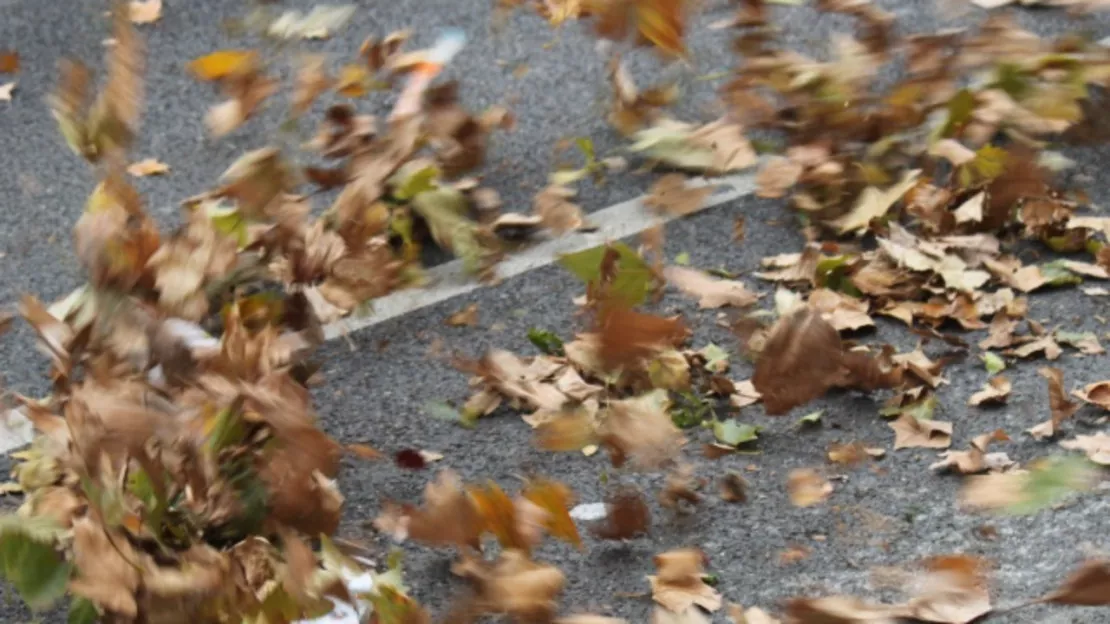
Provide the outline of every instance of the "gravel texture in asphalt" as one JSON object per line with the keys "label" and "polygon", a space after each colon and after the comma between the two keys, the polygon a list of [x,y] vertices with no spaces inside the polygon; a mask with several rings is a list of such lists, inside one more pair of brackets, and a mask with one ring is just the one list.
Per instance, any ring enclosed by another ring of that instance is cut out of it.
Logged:
{"label": "gravel texture in asphalt", "polygon": [[[861,441],[889,449],[894,435],[876,413],[881,397],[840,392],[779,418],[765,417],[758,406],[744,411],[744,420],[765,427],[756,455],[733,455],[714,462],[695,460],[703,477],[740,470],[752,485],[745,505],[725,504],[710,487],[695,514],[682,516],[656,508],[651,536],[626,543],[588,541],[582,553],[559,543],[542,547],[536,555],[566,572],[565,612],[594,611],[644,622],[650,607],[646,580],[653,554],[675,547],[699,546],[708,553],[722,593],[731,601],[773,609],[784,597],[843,593],[888,599],[873,569],[909,563],[928,555],[959,552],[982,555],[994,563],[994,603],[1001,606],[1043,594],[1085,557],[1110,552],[1110,506],[1103,490],[1072,505],[1026,517],[989,518],[961,513],[955,507],[960,478],[934,475],[928,469],[936,454],[923,448],[893,452],[869,467],[837,471],[836,490],[826,504],[799,510],[787,501],[785,478],[793,468],[825,465],[824,451],[831,442]],[[633,482],[655,492],[663,475],[623,475],[610,470],[603,455],[541,454],[530,445],[530,429],[513,413],[501,412],[468,431],[425,415],[427,401],[466,399],[466,377],[427,355],[437,336],[458,351],[476,356],[491,346],[532,354],[525,333],[536,326],[570,338],[578,324],[572,299],[582,285],[553,265],[330,342],[321,354],[327,383],[315,392],[325,430],[343,442],[366,442],[386,451],[418,447],[446,455],[433,469],[450,467],[469,479],[493,479],[510,489],[519,475],[542,474],[567,482],[582,502],[600,501],[614,483]],[[353,23],[330,40],[304,46],[329,53],[337,63],[353,57],[364,36],[412,27],[415,47],[432,42],[439,27],[461,26],[471,39],[448,73],[461,80],[464,100],[477,107],[507,102],[517,113],[516,131],[498,136],[485,173],[510,210],[525,210],[553,166],[552,146],[563,137],[590,136],[600,154],[617,153],[622,142],[604,123],[606,89],[603,58],[576,24],[554,31],[541,18],[521,13],[498,32],[491,32],[491,3],[487,0],[423,0],[412,2],[361,2]],[[92,62],[102,56],[106,30],[102,1],[0,1],[0,46],[18,50],[23,63],[13,101],[0,104],[0,304],[27,291],[52,301],[82,282],[68,234],[94,183],[90,169],[66,149],[42,100],[55,82],[57,61],[68,54]],[[167,0],[162,21],[140,28],[148,44],[148,102],[135,158],[155,157],[173,167],[169,175],[136,180],[153,214],[168,225],[176,221],[178,202],[207,188],[239,153],[262,145],[280,119],[280,104],[220,142],[205,137],[202,116],[217,94],[184,75],[185,62],[213,50],[247,45],[222,32],[220,21],[240,15],[245,4],[229,0]],[[691,266],[752,273],[762,256],[799,250],[802,240],[781,202],[748,197],[667,226],[666,255],[689,254]],[[987,380],[976,354],[947,367],[936,418],[955,423],[952,449],[964,449],[973,436],[1003,427],[1015,439],[1003,449],[1018,462],[1044,455],[1053,449],[1019,432],[1047,418],[1048,394],[1036,361],[1021,362],[1007,372],[1015,387],[1009,402],[998,408],[966,408],[967,398]],[[347,460],[340,484],[347,499],[343,535],[387,550],[388,542],[368,527],[385,500],[416,502],[432,471],[406,471],[389,463]],[[728,33],[705,28],[732,11],[723,2],[710,2],[691,30],[692,68],[680,69],[685,94],[676,116],[686,119],[712,119],[716,81],[703,79],[732,65]],[[1069,289],[1032,296],[1030,317],[1054,326],[1106,334],[1104,301]],[[448,553],[405,545],[407,575],[416,597],[433,608],[444,606],[456,589]],[[21,327],[0,344],[0,359],[8,387],[28,395],[45,392],[44,360],[34,352],[29,329]],[[791,44],[814,50],[847,22],[803,8],[775,7],[775,21]],[[931,1],[880,2],[897,16],[899,27],[922,33],[975,21],[980,10],[959,19],[942,19]],[[685,312],[694,329],[693,347],[712,341],[735,352],[736,339],[715,323],[717,317],[671,292],[658,309]],[[1042,34],[1087,30],[1102,38],[1110,33],[1108,16],[1071,20],[1062,11],[1040,10],[1022,13],[1022,23]],[[590,211],[639,194],[653,177],[631,172],[581,190],[581,204]],[[1110,204],[1110,185],[1101,177],[1110,149],[1070,150],[1078,165],[1071,175],[1086,185],[1096,203]],[[1109,377],[1105,356],[1079,356],[1070,349],[1058,362],[1069,389]],[[998,618],[999,622],[1109,622],[1107,610],[1033,608]],[[911,350],[918,339],[899,326],[881,321],[878,331],[862,338]],[[473,302],[479,306],[480,324],[472,328],[447,328],[442,319]],[[1,588],[0,621],[29,621],[34,617]],[[646,51],[637,51],[632,67],[647,82],[661,67]],[[823,425],[803,432],[795,427],[798,415],[823,408]],[[1077,434],[1094,431],[1096,414],[1085,408],[1071,427]],[[746,217],[749,231],[743,245],[730,242],[733,219]],[[735,355],[730,378],[749,378],[751,366]],[[762,306],[770,306],[772,287],[745,276],[748,285],[766,294]],[[790,564],[782,553],[800,547],[810,554]],[[691,432],[691,447],[709,440],[708,431]],[[994,527],[994,539],[981,538],[983,525]],[[934,357],[946,348],[934,342],[926,348]],[[42,621],[65,621],[52,611]]]}

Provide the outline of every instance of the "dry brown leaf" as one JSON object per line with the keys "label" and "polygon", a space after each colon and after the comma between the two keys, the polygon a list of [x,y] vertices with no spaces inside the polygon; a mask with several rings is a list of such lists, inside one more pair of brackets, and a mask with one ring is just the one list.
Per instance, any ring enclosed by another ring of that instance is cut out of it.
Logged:
{"label": "dry brown leaf", "polygon": [[978,436],[972,440],[970,447],[967,451],[947,451],[941,455],[941,461],[935,463],[929,467],[934,470],[952,470],[961,474],[974,474],[987,471],[995,472],[1009,468],[1015,464],[1005,453],[985,453],[991,441],[1009,441],[1010,439],[1001,429],[996,431]]}
{"label": "dry brown leaf", "polygon": [[733,383],[735,390],[730,396],[730,405],[738,409],[752,405],[760,401],[762,397],[759,392],[755,390],[754,385],[750,379]]}
{"label": "dry brown leaf", "polygon": [[149,176],[162,175],[170,171],[170,167],[154,158],[148,158],[143,160],[135,162],[128,166],[127,172],[134,177],[144,177]]}
{"label": "dry brown leaf", "polygon": [[1069,450],[1082,450],[1092,462],[1106,466],[1110,466],[1110,434],[1103,432],[1098,432],[1092,435],[1078,435],[1073,439],[1060,442],[1060,446]]}
{"label": "dry brown leaf", "polygon": [[699,307],[705,309],[713,309],[726,306],[739,307],[747,307],[758,301],[759,295],[748,290],[743,282],[732,280],[718,279],[698,270],[679,266],[673,266],[665,268],[664,273],[666,280],[686,293],[699,299]]}
{"label": "dry brown leaf", "polygon": [[664,393],[657,391],[633,398],[611,401],[608,410],[608,415],[602,428],[601,441],[609,452],[611,461],[615,467],[620,467],[630,460],[633,467],[641,469],[659,468],[673,461],[680,451],[685,439],[681,431],[677,428],[668,412],[669,401]]}
{"label": "dry brown leaf", "polygon": [[20,56],[18,52],[11,50],[0,51],[0,74],[17,73],[20,67]]}
{"label": "dry brown leaf", "polygon": [[135,24],[149,24],[158,21],[162,16],[163,3],[162,0],[131,0],[128,5],[130,21]]}
{"label": "dry brown leaf", "polygon": [[782,624],[780,620],[771,616],[761,609],[757,607],[752,607],[745,610],[740,604],[729,603],[728,608],[728,616],[731,620],[733,624]]}
{"label": "dry brown leaf", "polygon": [[757,188],[756,193],[759,197],[770,198],[779,198],[784,197],[789,189],[793,187],[804,171],[803,166],[785,157],[777,156],[768,160],[759,171],[756,177]]}
{"label": "dry brown leaf", "polygon": [[866,622],[868,624],[896,624],[900,618],[907,615],[907,608],[900,606],[891,606],[866,602],[858,598],[850,596],[829,596],[824,598],[810,599],[795,598],[789,601],[786,606],[786,613],[796,624],[853,624]]}
{"label": "dry brown leaf", "polygon": [[479,308],[478,304],[473,303],[447,317],[444,322],[447,326],[454,327],[475,327],[478,323],[478,318]]}
{"label": "dry brown leaf", "polygon": [[787,489],[792,504],[798,507],[809,507],[823,502],[830,496],[834,489],[832,484],[816,470],[806,468],[792,470],[788,476]]}
{"label": "dry brown leaf", "polygon": [[867,187],[859,196],[855,204],[847,214],[829,224],[834,227],[842,234],[861,231],[868,227],[872,220],[882,217],[917,183],[917,179],[920,174],[919,169],[908,172],[895,184],[884,190],[873,187]]}
{"label": "dry brown leaf", "polygon": [[1066,580],[1061,587],[1044,597],[1039,601],[1055,604],[1085,606],[1105,606],[1110,605],[1110,562],[1103,560],[1092,560],[1086,562]]}
{"label": "dry brown leaf", "polygon": [[705,200],[714,191],[711,186],[693,188],[686,185],[686,176],[673,172],[662,177],[652,186],[644,203],[662,213],[674,216],[684,216],[697,211],[701,208]]}
{"label": "dry brown leaf", "polygon": [[669,318],[638,312],[620,305],[610,305],[601,310],[597,316],[597,331],[598,339],[597,354],[603,366],[610,370],[622,367],[636,368],[645,358],[656,356],[662,351],[678,346],[685,341],[688,335],[688,329],[679,316]]}
{"label": "dry brown leaf", "polygon": [[747,495],[748,483],[740,474],[733,472],[729,472],[720,478],[719,486],[721,499],[731,503],[743,503],[747,502]]}
{"label": "dry brown leaf", "polygon": [[947,422],[919,419],[910,414],[904,414],[887,425],[894,430],[896,436],[894,446],[895,450],[906,448],[947,448],[951,443],[952,424]]}
{"label": "dry brown leaf", "polygon": [[831,324],[837,331],[852,331],[867,327],[874,327],[874,320],[868,315],[869,303],[864,299],[858,299],[842,293],[825,288],[813,290],[806,303],[820,312],[825,320]]}
{"label": "dry brown leaf", "polygon": [[591,533],[600,539],[617,540],[627,539],[649,532],[651,519],[650,509],[639,490],[631,486],[625,486],[612,492],[606,499],[606,515],[603,521],[591,528]]}
{"label": "dry brown leaf", "polygon": [[1069,400],[1063,386],[1063,374],[1060,369],[1049,367],[1043,367],[1037,371],[1047,382],[1051,416],[1050,420],[1041,423],[1026,431],[1036,439],[1041,440],[1051,438],[1059,433],[1061,423],[1070,417],[1079,409],[1080,405]]}
{"label": "dry brown leaf", "polygon": [[703,567],[707,560],[703,551],[692,548],[669,551],[656,555],[653,560],[658,574],[647,576],[651,585],[653,600],[672,613],[682,614],[696,606],[711,612],[718,610],[722,605],[722,598],[714,588],[706,584],[703,579],[704,573]]}
{"label": "dry brown leaf", "polygon": [[552,621],[558,606],[556,599],[565,586],[565,575],[553,566],[532,561],[525,552],[510,549],[503,552],[495,562],[490,563],[469,557],[454,566],[454,571],[472,582],[476,589],[473,607],[477,614],[505,614],[515,621]]}
{"label": "dry brown leaf", "polygon": [[978,558],[965,555],[934,556],[926,561],[926,573],[919,581],[916,594],[906,605],[911,616],[921,620],[943,624],[966,624],[992,611],[986,578],[987,564]]}
{"label": "dry brown leaf", "polygon": [[796,406],[804,404],[824,394],[833,387],[852,387],[868,390],[893,386],[902,381],[901,369],[887,366],[882,362],[863,353],[845,351],[837,330],[822,318],[821,313],[808,306],[799,306],[792,312],[780,318],[773,328],[763,347],[752,378],[753,387],[761,394],[767,413],[771,415],[783,414]]}
{"label": "dry brown leaf", "polygon": [[1003,351],[1004,355],[1021,358],[1027,358],[1035,355],[1041,353],[1049,360],[1056,360],[1064,352],[1051,334],[1045,334],[1018,347]]}
{"label": "dry brown leaf", "polygon": [[1101,407],[1102,409],[1110,411],[1110,381],[1101,381],[1090,384],[1079,390],[1073,391],[1074,396],[1087,403]]}
{"label": "dry brown leaf", "polygon": [[968,405],[973,406],[978,406],[984,403],[1001,403],[1006,401],[1012,388],[1011,382],[1004,376],[998,375],[988,380],[982,389],[974,394],[969,398]]}
{"label": "dry brown leaf", "polygon": [[433,545],[453,545],[478,547],[480,534],[484,530],[483,520],[470,496],[464,488],[461,480],[453,471],[445,470],[438,474],[435,481],[429,482],[424,489],[425,506],[421,508],[388,506],[374,522],[375,527],[399,541],[409,538]]}
{"label": "dry brown leaf", "polygon": [[556,233],[563,233],[581,228],[585,221],[581,207],[569,200],[576,192],[572,189],[557,185],[550,185],[539,192],[534,198],[532,212],[541,219],[544,226]]}

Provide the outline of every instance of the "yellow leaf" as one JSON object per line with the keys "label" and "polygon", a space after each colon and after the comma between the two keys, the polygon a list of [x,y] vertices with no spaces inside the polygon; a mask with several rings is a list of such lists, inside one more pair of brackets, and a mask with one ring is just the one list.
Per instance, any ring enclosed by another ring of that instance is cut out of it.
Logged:
{"label": "yellow leaf", "polygon": [[246,50],[220,50],[195,59],[187,65],[187,69],[199,80],[210,81],[219,80],[252,66],[257,60],[257,53]]}
{"label": "yellow leaf", "polygon": [[372,77],[365,66],[358,64],[347,64],[340,71],[336,87],[336,91],[343,96],[354,98],[365,96],[370,89]]}
{"label": "yellow leaf", "polygon": [[636,4],[635,14],[638,31],[642,37],[665,52],[678,56],[685,56],[686,51],[683,39],[685,27],[685,0],[639,0]]}

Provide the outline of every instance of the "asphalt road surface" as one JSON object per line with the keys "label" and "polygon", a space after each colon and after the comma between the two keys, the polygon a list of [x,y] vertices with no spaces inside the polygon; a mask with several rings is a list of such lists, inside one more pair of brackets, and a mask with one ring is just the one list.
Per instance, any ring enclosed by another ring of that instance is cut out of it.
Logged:
{"label": "asphalt road surface", "polygon": [[[747,505],[728,505],[709,493],[694,515],[679,516],[657,509],[652,536],[625,543],[588,541],[583,553],[562,545],[544,545],[536,557],[560,566],[569,579],[563,602],[565,613],[591,610],[645,623],[650,607],[646,579],[653,554],[680,546],[699,546],[708,553],[722,593],[731,601],[773,609],[788,596],[848,593],[883,599],[868,570],[905,564],[931,554],[978,553],[995,563],[993,601],[1000,606],[1044,593],[1086,557],[1110,553],[1110,502],[1104,492],[1085,496],[1077,504],[1024,517],[984,518],[956,510],[959,479],[929,473],[936,454],[922,448],[892,452],[873,469],[848,470],[827,504],[799,510],[787,501],[785,478],[790,469],[821,465],[830,442],[860,440],[890,449],[893,433],[876,414],[879,398],[844,392],[815,402],[803,410],[825,409],[824,426],[800,433],[793,418],[768,418],[757,408],[745,410],[744,420],[767,427],[756,455],[736,455],[698,466],[700,475],[743,470],[752,487]],[[654,492],[663,475],[635,476],[613,473],[602,455],[542,454],[531,449],[529,427],[514,414],[500,413],[468,431],[425,415],[427,401],[463,401],[467,395],[466,377],[427,355],[436,338],[473,356],[492,346],[532,354],[525,332],[536,326],[570,337],[576,328],[573,300],[582,286],[556,266],[546,266],[332,340],[322,352],[327,383],[315,393],[325,429],[342,442],[367,442],[384,450],[428,448],[446,456],[435,468],[451,467],[468,479],[494,479],[509,487],[520,474],[540,473],[569,483],[582,502],[600,501],[613,481],[637,483]],[[507,209],[525,211],[553,166],[552,146],[563,137],[590,136],[601,154],[618,153],[621,142],[604,122],[604,65],[591,40],[574,23],[554,32],[542,19],[523,12],[494,35],[489,0],[414,0],[410,2],[361,2],[352,24],[328,41],[309,44],[339,60],[353,58],[364,36],[413,27],[414,47],[430,42],[442,26],[462,27],[470,41],[448,72],[461,80],[464,100],[476,106],[508,102],[518,117],[515,131],[496,138],[486,181],[501,192]],[[70,232],[94,183],[87,165],[66,150],[43,101],[56,79],[56,63],[65,55],[93,61],[103,54],[104,1],[0,0],[0,48],[18,49],[23,63],[13,100],[0,105],[0,305],[28,291],[52,301],[83,281],[71,252]],[[154,157],[172,166],[170,175],[137,180],[152,212],[167,225],[176,221],[179,201],[208,188],[240,152],[263,145],[278,113],[264,114],[222,141],[206,139],[201,117],[217,95],[184,74],[184,63],[213,50],[246,45],[221,31],[221,20],[242,15],[244,3],[233,0],[167,0],[162,21],[139,28],[148,41],[148,102],[135,158]],[[780,203],[744,195],[666,227],[667,257],[687,252],[693,265],[751,273],[765,255],[799,250],[802,239]],[[971,437],[1001,427],[1015,435],[1005,450],[1018,462],[1044,455],[1049,448],[1017,433],[1047,418],[1047,390],[1033,360],[1008,371],[1015,390],[1004,408],[968,409],[965,401],[987,378],[975,356],[947,368],[936,417],[956,424],[952,449],[965,448]],[[348,460],[339,483],[347,500],[342,535],[385,549],[389,542],[368,526],[386,499],[416,502],[432,471],[412,472],[386,463]],[[731,13],[723,2],[710,2],[692,30],[693,68],[681,70],[684,93],[677,117],[708,120],[715,116],[712,75],[732,65],[728,33],[704,28]],[[1029,318],[1104,335],[1105,304],[1074,289],[1034,295]],[[456,588],[448,553],[405,544],[407,577],[417,599],[433,608],[445,606]],[[28,394],[44,393],[43,364],[25,327],[0,344],[0,361],[8,388]],[[847,22],[800,7],[775,7],[775,20],[790,42],[813,51]],[[630,172],[581,191],[581,204],[591,212],[639,196],[653,177]],[[897,15],[900,28],[923,32],[975,22],[978,10],[959,20],[943,20],[927,0],[879,3]],[[1041,34],[1082,30],[1110,36],[1110,16],[1072,20],[1060,10],[1023,11],[1022,23]],[[1110,149],[1069,151],[1096,205],[1110,206],[1110,180],[1103,175]],[[659,309],[685,312],[695,330],[694,347],[710,341],[732,349],[736,340],[687,300],[669,293]],[[1071,349],[1057,362],[1070,388],[1110,377],[1105,356],[1078,357]],[[1000,622],[1110,622],[1110,611],[1037,608],[998,618]],[[882,322],[870,339],[910,350],[917,339],[902,328]],[[471,303],[479,305],[480,324],[472,328],[447,328],[443,318]],[[0,615],[3,622],[31,622],[35,617],[5,593]],[[739,214],[747,218],[748,234],[743,245],[730,242],[733,219]],[[641,53],[633,70],[648,81],[661,66]],[[798,545],[812,552],[799,562],[781,563],[780,553]],[[751,366],[735,357],[730,377],[748,378]],[[985,523],[996,528],[996,539],[978,537]],[[752,288],[771,293],[769,286],[744,277]],[[704,442],[708,432],[693,432],[692,442]],[[53,611],[39,621],[65,621]],[[1080,434],[1096,426],[1075,425]]]}

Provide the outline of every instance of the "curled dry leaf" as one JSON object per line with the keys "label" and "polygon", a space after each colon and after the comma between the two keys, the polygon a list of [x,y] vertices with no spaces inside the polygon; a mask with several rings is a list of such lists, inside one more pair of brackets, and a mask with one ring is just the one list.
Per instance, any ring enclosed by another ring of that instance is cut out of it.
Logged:
{"label": "curled dry leaf", "polygon": [[1061,423],[1072,416],[1079,409],[1080,404],[1069,400],[1063,386],[1063,374],[1060,369],[1049,367],[1042,367],[1037,371],[1047,381],[1051,419],[1026,430],[1036,439],[1040,440],[1052,438],[1058,434]]}
{"label": "curled dry leaf", "polygon": [[1012,386],[1011,382],[1004,376],[998,375],[988,380],[982,389],[971,396],[968,401],[968,405],[973,406],[978,406],[984,403],[1001,403],[1006,401],[1009,396]]}
{"label": "curled dry leaf", "polygon": [[1110,381],[1101,381],[1090,384],[1079,390],[1074,391],[1073,395],[1085,402],[1102,408],[1102,409],[1110,411]]}
{"label": "curled dry leaf", "polygon": [[447,326],[454,327],[472,327],[477,326],[479,309],[478,304],[471,304],[460,310],[450,315],[444,322]]}
{"label": "curled dry leaf", "polygon": [[652,598],[661,606],[672,613],[683,614],[696,606],[711,612],[718,610],[722,605],[722,598],[716,590],[704,582],[704,566],[707,560],[703,551],[693,548],[689,548],[665,552],[655,556],[653,560],[658,572],[648,577],[652,590]]}
{"label": "curled dry leaf", "polygon": [[856,298],[825,288],[812,291],[806,303],[820,312],[825,320],[838,331],[852,331],[867,327],[874,327],[874,320],[868,315],[869,303],[865,300]]}
{"label": "curled dry leaf", "polygon": [[978,436],[972,440],[969,451],[947,451],[941,455],[941,461],[935,463],[929,467],[934,470],[950,470],[963,474],[973,474],[989,471],[994,472],[1004,470],[1015,464],[1005,453],[986,453],[987,448],[992,441],[1002,442],[1011,440],[1001,429],[996,431]]}
{"label": "curled dry leaf", "polygon": [[657,391],[637,397],[611,402],[602,429],[601,440],[609,452],[613,466],[620,467],[629,461],[634,468],[644,469],[657,468],[671,463],[677,456],[686,439],[675,425],[668,411],[669,401],[664,394]]}
{"label": "curled dry leaf", "polygon": [[906,448],[947,448],[951,443],[952,424],[948,422],[937,421],[928,419],[919,419],[911,414],[905,413],[888,425],[895,433],[895,450]]}
{"label": "curled dry leaf", "polygon": [[688,294],[699,299],[699,307],[706,309],[712,309],[728,306],[744,308],[754,304],[758,299],[759,295],[748,290],[742,282],[715,278],[699,270],[683,267],[673,266],[665,269],[664,273],[666,280]]}
{"label": "curled dry leaf", "polygon": [[509,549],[503,552],[495,562],[487,562],[469,557],[453,567],[454,571],[472,583],[475,589],[471,611],[471,615],[506,615],[517,621],[552,621],[558,605],[556,599],[565,586],[565,575],[555,567],[533,561],[523,552]]}
{"label": "curled dry leaf", "polygon": [[788,477],[787,488],[791,503],[798,507],[809,507],[824,502],[833,492],[833,485],[817,471],[813,469],[806,468],[792,470]]}

